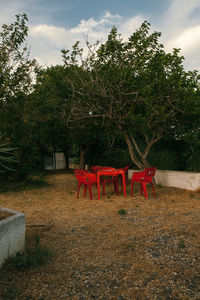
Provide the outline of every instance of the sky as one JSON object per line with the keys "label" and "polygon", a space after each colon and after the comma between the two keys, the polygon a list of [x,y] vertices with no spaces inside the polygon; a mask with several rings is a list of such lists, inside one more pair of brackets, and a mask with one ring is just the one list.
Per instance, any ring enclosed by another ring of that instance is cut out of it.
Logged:
{"label": "sky", "polygon": [[166,52],[171,52],[173,48],[181,48],[181,55],[185,56],[184,65],[187,70],[196,70],[200,71],[200,0],[0,0],[0,26],[3,24],[9,24],[15,21],[15,15],[21,13],[26,13],[28,17],[28,24],[29,29],[28,38],[28,44],[30,47],[30,55],[38,61],[44,67],[58,64],[62,64],[62,60],[61,49],[71,49],[72,46],[78,39],[84,48],[86,38],[92,43],[96,41],[105,42],[106,38],[112,27],[115,25],[125,41],[141,25],[143,21],[148,21],[151,25],[152,31],[158,31],[162,33],[160,42],[164,44]]}

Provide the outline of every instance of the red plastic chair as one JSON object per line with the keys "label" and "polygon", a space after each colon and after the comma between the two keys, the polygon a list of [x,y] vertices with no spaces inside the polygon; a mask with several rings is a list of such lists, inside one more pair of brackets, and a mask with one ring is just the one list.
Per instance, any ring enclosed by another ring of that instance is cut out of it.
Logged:
{"label": "red plastic chair", "polygon": [[90,170],[91,172],[92,173],[97,174],[97,171],[101,169],[103,167],[101,166],[91,166]]}
{"label": "red plastic chair", "polygon": [[153,177],[155,176],[156,168],[157,167],[153,167],[149,168],[146,168],[144,171],[140,172],[134,172],[132,176],[131,187],[131,198],[133,193],[133,188],[134,182],[137,182],[141,184],[140,193],[145,195],[145,198],[148,198],[146,186],[146,184],[151,184],[153,192],[154,198],[155,196],[155,190],[153,182]]}
{"label": "red plastic chair", "polygon": [[77,197],[78,199],[80,189],[82,184],[84,187],[83,196],[86,197],[87,188],[88,186],[89,191],[90,199],[93,199],[92,194],[92,190],[91,186],[97,184],[97,179],[95,174],[88,173],[88,172],[84,170],[77,169],[73,171],[78,181]]}

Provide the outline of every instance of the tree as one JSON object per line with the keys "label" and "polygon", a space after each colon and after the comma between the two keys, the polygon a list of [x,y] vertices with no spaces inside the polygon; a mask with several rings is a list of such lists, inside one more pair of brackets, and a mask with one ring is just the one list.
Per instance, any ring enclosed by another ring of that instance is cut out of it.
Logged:
{"label": "tree", "polygon": [[8,25],[4,24],[0,33],[0,108],[1,112],[0,117],[0,123],[1,129],[5,136],[9,137],[11,144],[18,148],[19,158],[20,163],[19,168],[23,169],[26,164],[26,159],[30,154],[31,148],[27,149],[28,144],[30,148],[30,141],[32,133],[28,122],[27,113],[27,104],[29,99],[28,97],[33,87],[33,81],[35,68],[37,67],[35,60],[29,60],[29,51],[26,43],[26,39],[28,32],[28,27],[26,26],[27,18],[26,14],[16,15],[16,21]]}
{"label": "tree", "polygon": [[61,150],[64,152],[66,160],[66,166],[68,169],[68,151],[71,145],[72,137],[69,129],[67,124],[67,120],[70,108],[69,109],[70,102],[68,95],[68,89],[65,78],[66,74],[65,67],[56,65],[58,66],[52,66],[45,69],[41,70],[37,73],[37,80],[34,89],[34,91],[31,96],[30,115],[30,122],[33,127],[35,132],[34,137],[37,142],[40,146],[41,152],[45,153],[53,152]]}
{"label": "tree", "polygon": [[10,145],[9,139],[4,138],[2,134],[0,134],[0,173],[3,173],[7,171],[14,171],[14,168],[13,170],[12,165],[17,163],[17,160],[16,149],[12,148]]}
{"label": "tree", "polygon": [[179,126],[179,122],[186,112],[186,106],[191,106],[195,97],[198,97],[199,89],[198,83],[199,77],[195,72],[185,72],[183,66],[183,57],[179,55],[179,50],[175,49],[170,53],[165,53],[163,45],[159,43],[160,32],[156,32],[150,33],[150,23],[144,22],[139,29],[131,35],[127,42],[124,42],[114,26],[113,27],[106,42],[100,46],[98,42],[92,46],[87,42],[88,50],[88,55],[84,59],[82,50],[77,42],[74,46],[70,56],[68,51],[62,51],[66,67],[70,67],[73,75],[68,79],[68,83],[71,84],[71,95],[74,105],[71,111],[71,117],[73,120],[94,119],[100,121],[108,127],[113,126],[124,138],[127,144],[132,162],[141,169],[150,165],[147,158],[152,146],[165,136],[170,131],[174,133],[176,128]]}

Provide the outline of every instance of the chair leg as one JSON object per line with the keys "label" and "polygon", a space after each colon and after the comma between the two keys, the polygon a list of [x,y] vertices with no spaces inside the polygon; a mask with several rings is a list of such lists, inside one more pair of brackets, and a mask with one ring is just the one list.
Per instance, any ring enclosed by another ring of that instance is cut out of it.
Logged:
{"label": "chair leg", "polygon": [[87,189],[87,184],[84,184],[84,189],[83,196],[86,197]]}
{"label": "chair leg", "polygon": [[77,194],[77,198],[78,198],[81,184],[79,182],[78,184]]}
{"label": "chair leg", "polygon": [[92,195],[92,191],[91,186],[92,185],[88,184],[89,193],[90,195],[90,199],[93,199]]}
{"label": "chair leg", "polygon": [[143,181],[142,186],[145,196],[145,198],[149,199],[148,198],[146,186],[146,182],[144,182]]}
{"label": "chair leg", "polygon": [[118,178],[116,177],[115,176],[113,180],[114,188],[114,192],[118,195],[119,194],[118,185]]}
{"label": "chair leg", "polygon": [[125,182],[127,186],[128,183],[128,174],[125,174]]}

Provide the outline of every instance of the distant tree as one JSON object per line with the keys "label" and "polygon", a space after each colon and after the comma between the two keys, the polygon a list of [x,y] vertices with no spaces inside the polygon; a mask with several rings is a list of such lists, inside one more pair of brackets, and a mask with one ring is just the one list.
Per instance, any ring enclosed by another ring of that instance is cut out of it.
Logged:
{"label": "distant tree", "polygon": [[14,171],[13,166],[14,165],[16,165],[17,161],[16,149],[10,146],[10,142],[8,138],[3,137],[2,133],[1,135],[0,133],[0,174],[9,171]]}
{"label": "distant tree", "polygon": [[46,152],[62,151],[65,153],[66,161],[66,166],[68,169],[68,151],[71,145],[72,140],[72,136],[70,135],[70,131],[67,124],[67,120],[70,108],[70,101],[68,97],[68,89],[65,78],[66,74],[65,67],[56,65],[49,67],[38,72],[35,86],[34,91],[31,96],[31,106],[30,121],[34,129],[34,137],[37,141],[40,146],[42,152]]}
{"label": "distant tree", "polygon": [[166,53],[162,44],[158,41],[161,34],[157,32],[150,33],[150,23],[144,22],[139,29],[131,35],[127,42],[124,42],[114,26],[113,27],[106,42],[100,45],[98,42],[92,46],[87,41],[88,53],[87,57],[83,57],[83,50],[79,48],[78,41],[73,48],[71,54],[63,49],[62,53],[66,67],[71,68],[71,75],[68,79],[68,82],[71,86],[71,95],[74,104],[71,113],[71,118],[75,120],[101,120],[106,127],[113,126],[123,136],[127,144],[132,162],[140,169],[149,166],[148,155],[153,145],[170,132],[175,133],[181,122],[188,113],[192,119],[192,111],[187,108],[193,106],[194,100],[199,106],[199,75],[195,72],[185,72],[183,66],[183,57],[179,55],[179,50],[175,49],[170,53]]}

